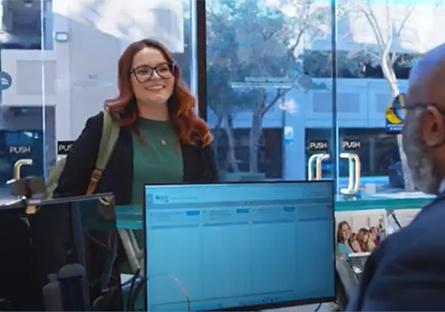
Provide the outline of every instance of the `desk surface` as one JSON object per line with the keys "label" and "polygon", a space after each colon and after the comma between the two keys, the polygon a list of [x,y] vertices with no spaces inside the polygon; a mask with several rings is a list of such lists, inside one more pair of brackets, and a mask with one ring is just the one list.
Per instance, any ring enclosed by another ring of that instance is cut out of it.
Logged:
{"label": "desk surface", "polygon": [[383,209],[391,210],[404,209],[417,209],[421,208],[430,203],[434,200],[434,196],[426,196],[428,195],[419,196],[403,197],[403,194],[379,194],[374,196],[358,199],[341,199],[336,201],[335,206],[335,211],[356,211],[360,210]]}
{"label": "desk surface", "polygon": [[[380,194],[375,196],[365,198],[357,199],[352,198],[348,199],[340,199],[335,202],[335,211],[355,211],[377,209],[389,209],[393,210],[402,209],[418,209],[430,203],[435,198],[431,196],[402,197],[401,194]],[[123,229],[142,230],[143,228],[142,211],[142,206],[130,205],[120,205],[116,207],[117,227]],[[0,209],[11,209],[23,207],[23,202],[18,200],[14,197],[2,197],[0,200]]]}
{"label": "desk surface", "polygon": [[[411,198],[403,197],[399,194],[380,194],[375,196],[359,199],[340,199],[335,202],[335,211],[353,211],[377,209],[386,209],[390,210],[405,209],[418,209],[430,203],[435,198],[432,196],[411,196]],[[143,228],[142,211],[142,206],[128,205],[116,206],[117,228],[123,229],[142,230]]]}
{"label": "desk surface", "polygon": [[0,209],[15,209],[20,208],[24,206],[24,204],[23,200],[19,199],[16,198],[18,197],[14,197],[10,196],[11,197],[1,197],[0,200]]}

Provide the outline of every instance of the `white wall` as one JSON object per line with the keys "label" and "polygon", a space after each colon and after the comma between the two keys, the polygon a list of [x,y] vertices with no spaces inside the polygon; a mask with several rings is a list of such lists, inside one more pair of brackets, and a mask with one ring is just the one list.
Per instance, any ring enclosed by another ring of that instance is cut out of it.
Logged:
{"label": "white wall", "polygon": [[[352,128],[360,128],[385,127],[385,109],[391,103],[392,99],[386,80],[382,79],[349,79],[339,78],[337,81],[337,122],[339,127]],[[289,123],[284,124],[285,116],[301,115],[302,118],[298,118],[299,125],[308,128],[327,128],[332,127],[333,121],[332,104],[332,80],[327,79],[312,79],[317,84],[325,84],[327,88],[325,89],[312,90],[308,92],[293,90],[287,94],[283,101],[287,102],[292,101],[293,108],[291,111],[280,108],[282,100],[264,116],[263,128],[281,128]],[[239,128],[250,128],[252,120],[252,113],[247,111],[235,113],[234,123],[234,127]],[[400,80],[399,84],[401,91],[407,90],[407,80]],[[211,125],[215,124],[216,117],[210,110],[209,121]]]}
{"label": "white wall", "polygon": [[[104,100],[115,97],[117,93],[117,67],[119,56],[129,43],[148,37],[163,41],[173,51],[178,52],[182,51],[184,44],[182,7],[179,1],[154,1],[132,0],[131,2],[118,0],[103,0],[99,1],[81,0],[72,1],[54,0],[54,6],[58,8],[54,10],[55,17],[60,20],[59,25],[69,33],[69,41],[65,43],[55,43],[62,50],[56,54],[65,62],[65,71],[68,75],[61,73],[61,84],[68,87],[67,96],[69,106],[64,105],[64,109],[69,107],[70,132],[64,130],[67,113],[59,113],[57,132],[59,139],[75,139],[80,133],[88,117],[96,114],[103,108]],[[54,31],[60,31],[56,27]]]}
{"label": "white wall", "polygon": [[[12,83],[10,87],[2,92],[1,106],[42,106],[43,104],[51,106],[55,105],[57,101],[57,88],[55,80],[57,69],[57,57],[54,52],[50,51],[43,53],[39,50],[23,50],[1,49],[1,70],[9,74],[12,79]],[[42,85],[44,80],[44,92]]]}
{"label": "white wall", "polygon": [[[117,65],[120,54],[131,42],[145,38],[153,38],[162,41],[173,52],[182,52],[184,47],[183,10],[181,1],[139,0],[124,1],[120,0],[79,0],[73,1],[53,0],[46,28],[50,31],[49,23],[53,23],[53,31],[44,35],[50,49],[45,51],[35,50],[1,50],[1,58],[2,70],[7,72],[12,76],[13,82],[12,86],[2,93],[1,106],[40,106],[45,105],[56,106],[56,140],[75,140],[80,133],[88,117],[97,114],[103,107],[104,101],[117,95]],[[68,34],[68,40],[62,42],[54,40],[53,32]],[[45,74],[45,91],[42,93],[42,69]]]}

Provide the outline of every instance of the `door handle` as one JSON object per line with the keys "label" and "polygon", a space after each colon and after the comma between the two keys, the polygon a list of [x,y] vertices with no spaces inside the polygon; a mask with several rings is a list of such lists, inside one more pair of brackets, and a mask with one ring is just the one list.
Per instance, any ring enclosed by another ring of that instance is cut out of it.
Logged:
{"label": "door handle", "polygon": [[31,165],[33,164],[33,160],[31,159],[20,159],[15,162],[13,172],[13,179],[18,180],[21,178],[21,167],[25,165]]}
{"label": "door handle", "polygon": [[307,166],[308,170],[308,181],[310,181],[314,180],[313,168],[313,164],[316,159],[321,155],[323,154],[314,154],[309,157]]}
{"label": "door handle", "polygon": [[[315,180],[318,181],[322,179],[322,162],[330,158],[330,154],[320,153],[318,154],[311,155],[308,161],[308,180],[311,181]],[[314,177],[313,170],[313,164],[315,161],[315,175]]]}
{"label": "door handle", "polygon": [[340,189],[340,193],[344,195],[353,195],[358,193],[360,185],[361,169],[361,163],[360,159],[358,155],[353,153],[341,153],[340,158],[348,160],[349,170],[348,169],[349,174],[348,179],[348,187]]}
{"label": "door handle", "polygon": [[322,179],[322,162],[330,158],[330,155],[328,154],[321,154],[321,156],[316,159],[316,172],[315,179],[318,181]]}

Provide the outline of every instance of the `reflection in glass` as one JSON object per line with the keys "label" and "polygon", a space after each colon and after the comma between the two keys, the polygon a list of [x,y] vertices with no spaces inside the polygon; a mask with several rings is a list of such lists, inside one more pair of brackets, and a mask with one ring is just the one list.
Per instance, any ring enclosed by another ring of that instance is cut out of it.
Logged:
{"label": "reflection in glass", "polygon": [[[355,104],[358,109],[356,115],[339,112],[338,124],[340,128],[353,127],[357,130],[361,128],[357,134],[366,132],[370,137],[367,141],[372,139],[378,142],[382,140],[380,129],[385,129],[384,108],[390,106],[393,99],[402,91],[406,90],[409,71],[417,59],[428,50],[444,41],[445,35],[441,38],[429,30],[435,28],[439,15],[444,13],[444,8],[440,1],[401,1],[393,0],[384,2],[376,1],[346,0],[338,0],[336,3],[339,34],[337,44],[338,87],[339,99],[342,94],[357,94],[357,100]],[[391,191],[395,188],[413,191],[414,189],[401,142],[401,135],[387,127],[388,135],[384,136],[388,141],[388,136],[392,137],[390,145],[394,151],[370,162],[375,162],[374,168],[384,165],[385,169],[379,169],[380,181],[377,185],[380,192]],[[362,173],[362,184],[366,184],[375,173],[366,171],[368,160],[364,159],[365,166]],[[393,107],[396,116],[403,119],[404,104],[399,102],[399,107]],[[426,21],[431,24],[432,28],[424,27]],[[375,155],[370,148],[365,154]],[[389,155],[392,159],[393,164],[388,164]],[[340,169],[340,176],[344,174]],[[393,157],[398,154],[397,158]]]}
{"label": "reflection in glass", "polygon": [[[390,1],[335,0],[337,34],[335,43],[336,49],[334,58],[331,31],[331,9],[329,1],[242,1],[214,0],[207,2],[208,119],[214,130],[218,162],[221,172],[228,173],[229,179],[239,179],[245,172],[249,174],[260,173],[266,178],[303,179],[307,177],[306,161],[316,153],[328,153],[338,164],[339,188],[349,173],[348,166],[339,157],[339,153],[351,150],[359,156],[363,165],[361,169],[361,190],[371,183],[378,192],[414,191],[401,142],[401,136],[386,130],[385,113],[395,95],[406,90],[409,71],[423,53],[445,41],[445,36],[434,31],[442,26],[445,9],[443,2],[430,0]],[[333,178],[335,164],[323,161],[323,178]],[[336,147],[332,138],[334,115],[338,130]],[[336,94],[333,94],[332,66],[336,66]],[[274,164],[272,170],[265,162]]]}
{"label": "reflection in glass", "polygon": [[[47,126],[44,132],[41,117],[42,115],[42,108],[27,108],[23,107],[19,108],[6,107],[0,110],[0,182],[2,186],[0,189],[0,194],[8,193],[5,184],[13,175],[13,167],[15,162],[20,159],[29,158],[33,160],[33,165],[29,166],[24,166],[21,171],[21,176],[44,176],[44,152],[48,161],[53,161],[55,157],[54,113],[54,109],[49,107],[45,108]],[[48,150],[44,151],[44,134],[48,139]]]}
{"label": "reflection in glass", "polygon": [[[52,20],[51,11],[52,0],[3,0],[0,5],[0,14],[1,18],[0,29],[0,39],[3,49],[24,49],[28,50],[32,49],[37,50],[42,48],[42,28],[51,33],[52,33]],[[52,49],[52,41],[45,41],[44,49]]]}
{"label": "reflection in glass", "polygon": [[[221,171],[233,179],[257,179],[259,174],[266,178],[294,179],[305,177],[304,151],[300,148],[304,145],[304,111],[312,90],[327,90],[329,82],[316,82],[305,70],[304,63],[306,51],[311,50],[318,40],[325,38],[329,43],[330,33],[330,3],[326,1],[251,1],[229,1],[222,0],[207,2],[207,77],[209,122],[214,130],[218,161]],[[332,118],[325,123],[328,129],[332,123]],[[240,138],[241,131],[245,135]],[[330,102],[323,104],[330,106]]]}

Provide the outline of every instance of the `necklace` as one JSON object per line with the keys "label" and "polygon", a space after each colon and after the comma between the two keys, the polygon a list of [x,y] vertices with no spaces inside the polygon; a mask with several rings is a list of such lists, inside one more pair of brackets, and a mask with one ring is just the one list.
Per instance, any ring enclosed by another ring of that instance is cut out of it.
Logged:
{"label": "necklace", "polygon": [[[140,142],[145,149],[148,148],[148,144],[146,140],[143,136],[144,135],[141,135],[137,137]],[[162,146],[166,146],[168,145],[167,140],[163,138],[159,138],[159,142]]]}

